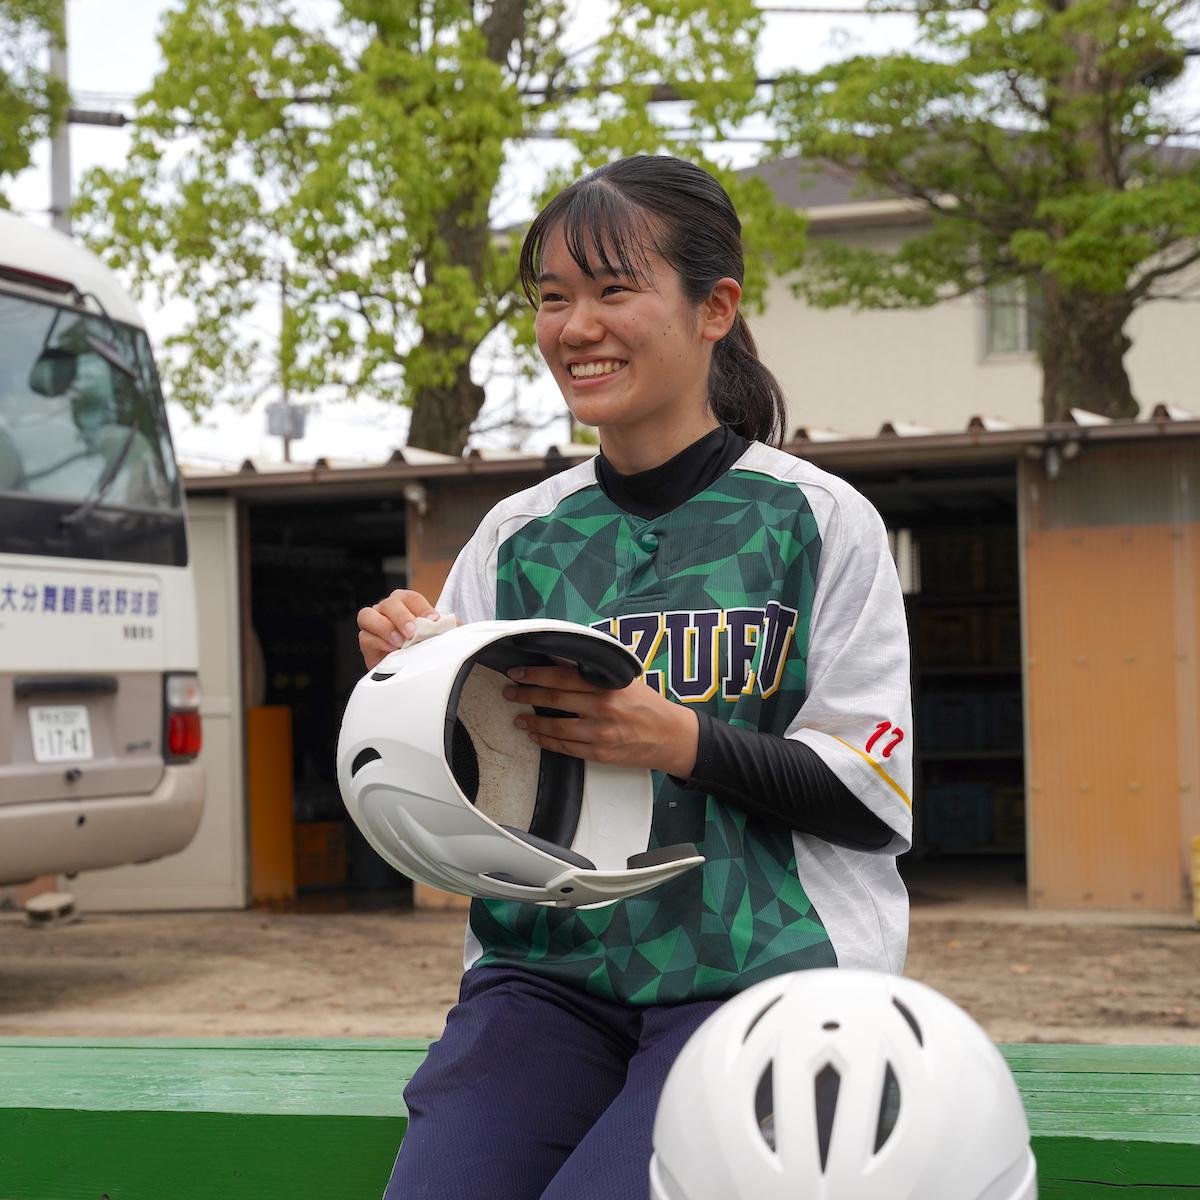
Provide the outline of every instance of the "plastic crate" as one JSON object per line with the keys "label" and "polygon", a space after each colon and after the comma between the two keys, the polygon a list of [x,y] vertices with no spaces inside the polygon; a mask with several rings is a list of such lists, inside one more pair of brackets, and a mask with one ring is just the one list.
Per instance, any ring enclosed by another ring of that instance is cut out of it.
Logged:
{"label": "plastic crate", "polygon": [[1019,692],[997,692],[988,697],[986,731],[986,744],[990,749],[1022,749],[1024,742],[1024,717],[1022,697]]}
{"label": "plastic crate", "polygon": [[988,786],[980,784],[945,784],[928,788],[924,793],[922,808],[924,841],[930,846],[946,852],[968,850],[991,845],[993,832],[993,810],[992,791]]}
{"label": "plastic crate", "polygon": [[948,750],[980,747],[987,744],[989,709],[989,697],[978,693],[966,692],[926,692],[920,696],[918,708],[919,721],[917,731],[920,746],[929,750]]}
{"label": "plastic crate", "polygon": [[992,801],[994,842],[998,848],[1024,852],[1026,844],[1026,817],[1024,788],[1018,786],[994,788]]}
{"label": "plastic crate", "polygon": [[985,661],[991,665],[1017,667],[1021,661],[1021,624],[1019,607],[1015,605],[998,605],[986,611],[986,634],[987,644]]}
{"label": "plastic crate", "polygon": [[984,551],[982,539],[976,533],[927,533],[920,536],[919,547],[922,590],[933,593],[969,593],[982,590],[984,582]]}
{"label": "plastic crate", "polygon": [[918,662],[926,666],[960,666],[979,665],[985,661],[988,642],[984,613],[978,609],[962,605],[932,606],[918,610],[916,624]]}
{"label": "plastic crate", "polygon": [[1016,592],[1019,585],[1019,561],[1016,532],[1012,530],[994,530],[986,536],[983,545],[984,590],[991,592]]}

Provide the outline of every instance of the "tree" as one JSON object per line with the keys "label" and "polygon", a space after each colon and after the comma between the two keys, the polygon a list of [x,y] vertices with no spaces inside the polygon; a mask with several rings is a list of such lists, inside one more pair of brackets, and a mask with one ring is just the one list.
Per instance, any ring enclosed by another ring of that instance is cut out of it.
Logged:
{"label": "tree", "polygon": [[[32,146],[51,134],[65,115],[67,99],[65,89],[47,76],[44,65],[48,46],[52,38],[62,38],[59,0],[0,0],[0,180],[23,170],[30,164]],[[6,206],[4,195],[0,190],[0,206]]]}
{"label": "tree", "polygon": [[1043,419],[1063,420],[1074,406],[1112,417],[1134,417],[1138,410],[1123,359],[1131,343],[1125,327],[1136,306],[1157,298],[1183,298],[1200,286],[1191,267],[1200,261],[1200,152],[1176,144],[1198,130],[1170,108],[1187,53],[1177,31],[1200,12],[1192,0],[919,0],[920,52],[852,58],[806,76],[792,74],[772,98],[781,136],[778,149],[850,168],[869,186],[923,202],[930,216],[928,227],[890,255],[826,243],[812,246],[800,290],[814,305],[923,306],[1018,278],[1042,293],[1042,320],[1038,351],[1043,369]]}
{"label": "tree", "polygon": [[[159,39],[165,66],[138,104],[128,165],[117,171],[95,171],[85,183],[82,213],[92,243],[139,288],[187,298],[194,312],[171,344],[167,372],[174,396],[196,413],[218,398],[249,398],[263,389],[255,374],[268,349],[249,321],[268,284],[287,278],[278,365],[292,395],[335,387],[349,394],[366,391],[413,406],[410,443],[453,453],[461,452],[485,396],[471,364],[484,340],[504,329],[528,355],[531,339],[528,307],[516,284],[519,234],[493,228],[515,173],[505,165],[527,145],[553,138],[570,153],[571,171],[618,154],[664,148],[699,158],[701,142],[742,119],[754,104],[756,17],[752,0],[615,0],[592,44],[567,48],[576,15],[604,16],[595,0],[340,0],[340,19],[332,30],[304,22],[289,0],[187,0],[166,18]],[[775,255],[780,270],[795,262],[802,223],[775,204],[762,184],[734,180],[756,264]],[[689,102],[686,132],[672,135],[646,102],[665,79]],[[535,167],[535,178],[552,188],[567,176]]]}

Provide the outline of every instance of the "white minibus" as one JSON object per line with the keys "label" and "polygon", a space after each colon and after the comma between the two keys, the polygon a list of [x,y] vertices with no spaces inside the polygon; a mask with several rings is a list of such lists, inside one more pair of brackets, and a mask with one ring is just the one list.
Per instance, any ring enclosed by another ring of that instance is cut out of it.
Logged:
{"label": "white minibus", "polygon": [[156,859],[186,847],[199,823],[204,796],[199,703],[196,603],[186,535],[183,493],[149,341],[132,301],[102,262],[71,239],[0,210],[0,884]]}

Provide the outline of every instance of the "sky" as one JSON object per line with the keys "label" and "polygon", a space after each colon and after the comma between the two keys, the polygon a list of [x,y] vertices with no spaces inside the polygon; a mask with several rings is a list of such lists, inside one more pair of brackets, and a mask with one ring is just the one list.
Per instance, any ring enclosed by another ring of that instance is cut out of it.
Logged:
{"label": "sky", "polygon": [[[131,95],[147,88],[161,65],[156,38],[163,14],[173,5],[163,0],[67,0],[70,86],[80,108],[98,106],[88,93]],[[852,53],[880,53],[913,46],[914,22],[907,16],[799,15],[767,14],[759,72],[766,77],[789,67],[810,70]],[[306,438],[291,445],[295,461],[311,461],[318,457],[384,459],[403,441],[408,422],[407,410],[365,398],[354,402],[323,402],[309,416]],[[226,405],[212,409],[198,425],[176,405],[168,404],[172,429],[180,459],[209,467],[236,466],[245,458],[281,461],[282,440],[267,433],[265,407],[279,398],[269,391],[249,412],[238,412]],[[482,417],[490,423],[502,415],[516,385],[524,389],[521,402],[549,424],[529,435],[525,448],[539,450],[569,437],[565,408],[548,377],[517,385],[501,374],[487,384],[489,400]],[[128,151],[129,133],[122,129],[75,126],[71,129],[72,176],[76,182],[92,166],[120,166]],[[48,144],[36,151],[32,166],[7,187],[14,208],[40,223],[48,223],[49,189]],[[553,161],[554,149],[545,143],[525,143],[510,162],[515,220],[528,214],[521,192],[531,193]],[[158,307],[142,303],[142,312],[152,340],[158,343],[181,325],[183,310],[179,302]],[[319,21],[335,9],[329,0],[295,0],[299,11]],[[757,155],[754,145],[727,146],[725,155],[732,165],[747,165]],[[817,8],[860,8],[863,0],[787,0]],[[496,447],[506,444],[501,431],[475,439],[478,444]],[[1190,76],[1200,100],[1200,63],[1193,60]],[[571,37],[586,37],[587,29],[577,25]],[[599,6],[584,5],[583,11],[599,12]]]}

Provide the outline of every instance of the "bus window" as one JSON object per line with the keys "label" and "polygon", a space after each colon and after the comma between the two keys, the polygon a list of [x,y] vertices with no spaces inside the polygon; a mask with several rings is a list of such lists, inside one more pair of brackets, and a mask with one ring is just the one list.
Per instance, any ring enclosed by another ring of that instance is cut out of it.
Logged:
{"label": "bus window", "polygon": [[[182,565],[185,553],[181,485],[173,456],[163,401],[145,332],[97,314],[76,312],[47,301],[0,293],[0,509],[13,517],[0,523],[0,552],[37,553]],[[123,520],[114,522],[111,510],[123,510]]]}

